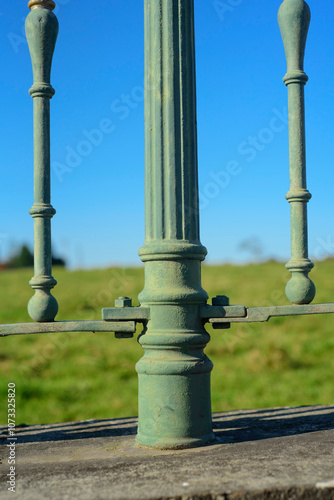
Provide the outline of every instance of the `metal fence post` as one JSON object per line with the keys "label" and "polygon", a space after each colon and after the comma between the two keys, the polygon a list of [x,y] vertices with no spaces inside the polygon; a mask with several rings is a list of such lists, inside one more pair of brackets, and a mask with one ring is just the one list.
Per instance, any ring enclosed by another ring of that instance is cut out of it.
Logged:
{"label": "metal fence post", "polygon": [[139,376],[139,423],[137,441],[140,445],[173,448],[200,445],[213,439],[211,418],[210,375],[212,364],[202,351],[210,338],[205,330],[200,315],[200,307],[206,303],[207,295],[201,286],[201,262],[207,254],[199,239],[196,109],[194,25],[194,9],[193,0],[145,0],[145,87],[146,165],[145,195],[146,205],[146,240],[139,253],[145,265],[145,287],[139,298],[141,305],[150,307],[150,319],[139,341],[145,350],[145,355],[136,365]]}

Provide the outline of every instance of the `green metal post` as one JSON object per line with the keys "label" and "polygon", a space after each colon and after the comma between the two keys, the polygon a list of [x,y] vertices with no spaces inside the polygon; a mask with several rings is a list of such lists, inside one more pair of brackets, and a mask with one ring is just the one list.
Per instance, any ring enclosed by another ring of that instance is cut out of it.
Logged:
{"label": "green metal post", "polygon": [[52,11],[55,7],[55,3],[51,0],[32,0],[27,4],[31,11],[26,20],[26,33],[32,61],[34,83],[29,92],[33,99],[34,107],[34,204],[29,213],[34,219],[34,267],[35,274],[30,283],[36,294],[30,300],[28,306],[29,315],[34,321],[43,322],[53,321],[58,311],[58,305],[56,300],[49,291],[58,283],[52,276],[51,235],[51,219],[56,212],[50,203],[50,100],[55,92],[50,83],[50,78],[52,59],[58,32],[58,21]]}
{"label": "green metal post", "polygon": [[306,187],[305,121],[304,98],[304,87],[309,78],[304,72],[304,57],[306,42],[310,20],[310,9],[304,0],[284,0],[279,10],[278,19],[285,50],[287,63],[287,72],[283,80],[288,89],[290,160],[290,189],[286,196],[290,204],[291,218],[291,259],[286,266],[290,271],[292,276],[286,287],[286,296],[293,304],[308,304],[315,298],[315,287],[308,275],[314,264],[308,258],[307,204],[311,197]]}
{"label": "green metal post", "polygon": [[200,445],[213,440],[211,410],[210,385],[211,362],[202,351],[210,338],[200,317],[200,310],[208,298],[201,286],[201,261],[205,258],[206,250],[201,244],[199,238],[197,151],[194,31],[194,9],[193,0],[145,0],[145,85],[146,161],[146,241],[139,253],[145,265],[145,287],[139,297],[141,305],[150,307],[150,318],[139,341],[145,350],[145,355],[137,364],[136,368],[139,375],[139,422],[137,440],[138,445],[162,448],[181,448]]}

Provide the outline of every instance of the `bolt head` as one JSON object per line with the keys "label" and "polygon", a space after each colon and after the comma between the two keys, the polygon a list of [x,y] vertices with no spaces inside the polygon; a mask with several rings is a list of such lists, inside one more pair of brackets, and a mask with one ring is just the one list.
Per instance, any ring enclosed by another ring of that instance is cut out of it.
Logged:
{"label": "bolt head", "polygon": [[229,304],[229,297],[228,297],[224,295],[219,295],[213,298],[212,299],[212,305],[215,306],[228,306]]}
{"label": "bolt head", "polygon": [[134,336],[134,334],[132,333],[116,332],[115,333],[115,338],[118,339],[122,339],[133,338]]}
{"label": "bolt head", "polygon": [[119,297],[119,298],[115,300],[115,307],[122,308],[127,307],[131,307],[132,305],[132,299],[127,297]]}

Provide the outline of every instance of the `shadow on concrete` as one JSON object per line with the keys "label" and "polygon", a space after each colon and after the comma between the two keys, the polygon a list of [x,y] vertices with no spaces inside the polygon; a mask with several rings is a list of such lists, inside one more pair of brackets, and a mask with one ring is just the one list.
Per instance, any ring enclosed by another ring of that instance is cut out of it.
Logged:
{"label": "shadow on concrete", "polygon": [[307,407],[285,408],[254,410],[215,415],[213,417],[213,427],[218,444],[229,443],[235,443],[289,436],[334,429],[334,406],[328,406],[324,407]]}
{"label": "shadow on concrete", "polygon": [[[334,429],[334,405],[324,407],[303,407],[237,411],[213,415],[213,425],[216,441],[209,445],[246,442],[330,430]],[[91,420],[79,422],[32,426],[18,426],[15,431],[16,444],[25,443],[74,440],[92,438],[101,438],[131,436],[137,433],[137,418],[125,418],[121,419]],[[0,430],[0,442],[7,443],[7,428],[3,427]]]}
{"label": "shadow on concrete", "polygon": [[[24,443],[35,442],[60,441],[73,440],[92,438],[99,438],[135,435],[137,431],[137,418],[126,418],[122,419],[90,420],[89,421],[62,423],[33,426],[17,426],[14,434],[17,439],[16,444]],[[0,434],[0,444],[4,441],[7,443],[7,428],[2,428]]]}

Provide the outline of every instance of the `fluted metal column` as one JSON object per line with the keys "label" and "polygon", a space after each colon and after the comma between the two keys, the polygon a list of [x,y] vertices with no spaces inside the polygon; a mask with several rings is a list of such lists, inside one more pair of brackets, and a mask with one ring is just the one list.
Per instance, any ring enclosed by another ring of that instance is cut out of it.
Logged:
{"label": "fluted metal column", "polygon": [[292,276],[286,287],[287,298],[294,304],[306,304],[311,302],[315,295],[315,286],[308,276],[313,264],[308,257],[307,204],[311,197],[306,185],[305,121],[304,98],[304,87],[308,79],[304,71],[304,57],[306,42],[310,20],[310,9],[304,0],[284,0],[279,10],[278,19],[285,50],[287,63],[287,72],[283,80],[288,88],[290,172],[290,189],[286,196],[290,204],[291,218],[291,259],[286,266],[290,271]]}
{"label": "fluted metal column", "polygon": [[145,0],[145,90],[146,156],[146,241],[139,253],[145,265],[145,287],[139,298],[141,305],[150,306],[150,317],[146,328],[139,340],[146,353],[136,366],[139,376],[139,426],[136,440],[140,445],[164,448],[174,448],[200,445],[213,439],[211,417],[210,384],[211,362],[202,351],[210,338],[203,326],[203,322],[200,318],[200,307],[206,303],[207,295],[201,286],[201,261],[205,258],[206,250],[200,243],[199,234],[197,152],[194,26],[194,0]]}
{"label": "fluted metal column", "polygon": [[28,305],[28,311],[31,318],[36,321],[41,322],[53,321],[58,311],[58,305],[56,300],[49,291],[58,283],[52,276],[51,235],[51,219],[56,212],[50,202],[50,100],[55,92],[50,83],[50,78],[52,59],[58,32],[58,21],[52,11],[55,7],[55,3],[51,0],[32,0],[27,4],[31,11],[26,20],[26,33],[32,61],[34,83],[29,92],[33,99],[34,107],[34,204],[29,213],[34,219],[34,268],[35,274],[30,283],[35,292]]}

